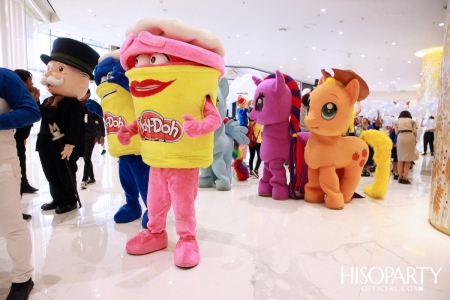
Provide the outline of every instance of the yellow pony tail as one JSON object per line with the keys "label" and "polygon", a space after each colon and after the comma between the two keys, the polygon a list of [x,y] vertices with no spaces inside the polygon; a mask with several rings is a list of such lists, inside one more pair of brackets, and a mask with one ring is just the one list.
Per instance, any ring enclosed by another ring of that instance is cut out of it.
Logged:
{"label": "yellow pony tail", "polygon": [[380,199],[386,194],[389,182],[390,172],[390,159],[391,155],[392,143],[391,139],[384,133],[376,130],[367,130],[362,133],[360,137],[374,149],[374,155],[373,159],[376,165],[374,181],[372,185],[368,185],[364,187],[364,192],[369,196],[373,198]]}

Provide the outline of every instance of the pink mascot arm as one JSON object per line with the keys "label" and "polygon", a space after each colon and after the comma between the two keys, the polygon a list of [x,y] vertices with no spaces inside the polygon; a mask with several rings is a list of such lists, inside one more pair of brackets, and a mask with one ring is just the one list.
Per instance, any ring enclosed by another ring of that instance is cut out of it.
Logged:
{"label": "pink mascot arm", "polygon": [[135,120],[128,126],[126,126],[122,125],[119,130],[118,134],[118,138],[119,142],[123,145],[127,145],[131,143],[130,142],[131,137],[137,134],[138,134],[138,130],[137,121]]}
{"label": "pink mascot arm", "polygon": [[199,122],[190,116],[185,114],[183,117],[185,121],[183,127],[184,130],[187,135],[192,138],[198,137],[215,131],[217,129],[222,125],[222,119],[219,113],[215,107],[212,103],[210,98],[208,97],[203,111],[205,118]]}

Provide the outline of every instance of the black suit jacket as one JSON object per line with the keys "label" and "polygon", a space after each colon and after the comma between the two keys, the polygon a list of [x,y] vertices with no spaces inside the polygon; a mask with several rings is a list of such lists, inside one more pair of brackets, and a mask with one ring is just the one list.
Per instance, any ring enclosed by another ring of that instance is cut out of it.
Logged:
{"label": "black suit jacket", "polygon": [[[36,151],[50,151],[56,155],[60,155],[61,147],[58,141],[52,141],[53,135],[50,133],[49,124],[56,123],[61,131],[65,136],[60,139],[62,146],[66,144],[75,145],[72,154],[78,157],[84,156],[85,148],[84,144],[85,140],[84,108],[78,99],[65,97],[59,102],[57,107],[43,107],[42,105],[39,107],[42,115],[40,131],[37,138],[36,147]],[[47,99],[42,103],[45,104]]]}

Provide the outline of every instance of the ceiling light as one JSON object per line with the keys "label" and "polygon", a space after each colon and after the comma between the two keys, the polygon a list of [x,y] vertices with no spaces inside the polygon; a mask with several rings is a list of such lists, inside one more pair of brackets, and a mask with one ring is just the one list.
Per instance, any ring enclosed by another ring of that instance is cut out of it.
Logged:
{"label": "ceiling light", "polygon": [[408,63],[411,63],[411,61],[408,61]]}
{"label": "ceiling light", "polygon": [[339,32],[340,35],[344,34],[342,33],[344,32]]}
{"label": "ceiling light", "polygon": [[392,45],[396,45],[395,41],[394,43],[393,41]]}
{"label": "ceiling light", "polygon": [[413,85],[413,87],[418,88],[422,85],[420,84],[417,84]]}
{"label": "ceiling light", "polygon": [[378,83],[381,84],[381,82]]}
{"label": "ceiling light", "polygon": [[297,60],[295,57],[293,60]]}
{"label": "ceiling light", "polygon": [[315,50],[317,48],[313,47],[312,46],[312,50]]}
{"label": "ceiling light", "polygon": [[444,23],[439,23],[440,28],[441,27],[445,25]]}
{"label": "ceiling light", "polygon": [[363,57],[365,57],[364,53],[362,56]]}
{"label": "ceiling light", "polygon": [[383,71],[383,69],[380,69],[380,71]]}
{"label": "ceiling light", "polygon": [[94,11],[92,9],[88,9],[88,12],[91,13]]}
{"label": "ceiling light", "polygon": [[341,66],[341,64],[338,65]]}
{"label": "ceiling light", "polygon": [[104,24],[103,27],[108,29],[112,29],[116,27],[115,25],[111,24]]}
{"label": "ceiling light", "polygon": [[249,54],[248,50],[246,53],[247,54]]}
{"label": "ceiling light", "polygon": [[235,36],[239,38],[241,36],[238,34]]}
{"label": "ceiling light", "polygon": [[325,12],[327,10],[324,8],[320,10],[323,12]]}
{"label": "ceiling light", "polygon": [[241,63],[239,60],[238,63]]}
{"label": "ceiling light", "polygon": [[310,78],[310,76],[307,77]]}
{"label": "ceiling light", "polygon": [[399,81],[401,78],[398,78]]}
{"label": "ceiling light", "polygon": [[280,68],[283,68],[281,65]]}

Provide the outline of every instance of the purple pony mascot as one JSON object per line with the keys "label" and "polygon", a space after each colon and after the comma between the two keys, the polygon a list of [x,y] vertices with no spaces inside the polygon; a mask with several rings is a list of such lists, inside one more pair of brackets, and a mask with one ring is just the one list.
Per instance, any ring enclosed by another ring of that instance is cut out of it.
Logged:
{"label": "purple pony mascot", "polygon": [[[264,163],[263,177],[260,180],[257,193],[261,196],[269,196],[276,200],[285,200],[291,198],[297,199],[303,197],[300,194],[300,187],[303,165],[303,148],[298,138],[300,109],[301,105],[300,92],[297,82],[289,76],[284,74],[277,70],[275,73],[270,75],[263,80],[254,76],[252,77],[257,87],[254,96],[254,107],[249,116],[254,121],[264,126],[263,135],[263,142],[261,146],[261,158]],[[286,170],[283,164],[289,162],[290,178],[290,182],[288,186],[287,182]]]}

